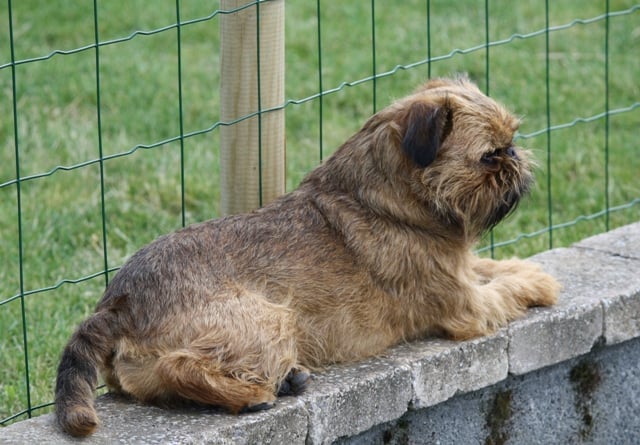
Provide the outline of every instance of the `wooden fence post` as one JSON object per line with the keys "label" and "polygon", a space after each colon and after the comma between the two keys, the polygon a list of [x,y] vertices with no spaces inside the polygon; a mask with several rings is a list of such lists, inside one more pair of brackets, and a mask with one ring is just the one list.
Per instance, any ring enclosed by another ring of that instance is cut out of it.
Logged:
{"label": "wooden fence post", "polygon": [[[251,5],[234,13],[221,15],[221,118],[223,122],[230,122],[258,111],[279,106],[284,103],[284,0],[273,0]],[[222,125],[221,130],[221,210],[224,215],[252,210],[273,200],[285,191],[285,141],[284,108],[248,118],[231,126]],[[246,0],[221,0],[221,9],[225,11],[234,10],[255,2]]]}

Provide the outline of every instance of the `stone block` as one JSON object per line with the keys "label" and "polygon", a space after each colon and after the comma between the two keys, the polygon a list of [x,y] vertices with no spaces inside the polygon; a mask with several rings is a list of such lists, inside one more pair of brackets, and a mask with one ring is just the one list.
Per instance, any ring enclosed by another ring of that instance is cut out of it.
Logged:
{"label": "stone block", "polygon": [[[616,344],[640,336],[640,223],[635,223],[601,234],[583,240],[575,244],[576,248],[607,253],[611,254],[604,266],[608,271],[609,278],[606,284],[615,290],[616,296],[603,299],[604,315],[604,336],[607,344]],[[599,272],[596,279],[600,279]]]}
{"label": "stone block", "polygon": [[505,328],[494,335],[462,342],[437,339],[403,345],[393,350],[393,355],[399,362],[408,364],[412,368],[414,393],[411,407],[417,409],[434,405],[444,401],[456,395],[476,390],[496,383],[506,378],[508,374],[508,358],[507,353],[508,339]]}
{"label": "stone block", "polygon": [[535,309],[526,317],[511,324],[508,329],[510,338],[509,345],[509,372],[513,374],[523,374],[570,359],[579,355],[589,352],[602,336],[603,328],[603,313],[601,305],[596,301],[594,302],[569,307],[546,310]]}
{"label": "stone block", "polygon": [[576,247],[598,250],[610,253],[614,255],[640,260],[640,222],[628,225],[583,240],[573,245]]}
{"label": "stone block", "polygon": [[341,437],[355,435],[367,430],[375,425],[396,419],[405,413],[412,398],[411,372],[407,365],[394,366],[394,362],[384,358],[375,358],[349,366],[332,366],[325,372],[316,375],[308,390],[301,398],[305,403],[309,416],[308,444],[328,444]]}
{"label": "stone block", "polygon": [[604,336],[607,344],[614,344],[629,340],[640,336],[640,291],[630,295],[623,295],[618,298],[604,301]]}
{"label": "stone block", "polygon": [[588,252],[577,249],[556,249],[530,258],[559,280],[563,286],[557,305],[547,308],[534,308],[529,310],[526,316],[511,323],[508,328],[509,338],[509,373],[522,374],[572,358],[590,351],[603,334],[603,310],[601,299],[607,297],[612,298],[617,295],[616,290],[602,284],[600,276],[594,272],[602,269],[602,263],[608,259],[605,254]]}
{"label": "stone block", "polygon": [[[589,238],[568,249],[554,249],[532,258],[541,263],[548,272],[559,278],[563,286],[558,308],[569,308],[575,305],[584,305],[591,301],[598,301],[602,305],[604,314],[602,335],[607,344],[613,344],[640,336],[640,260],[631,256],[631,251],[625,252],[621,246],[627,245],[631,246],[640,242],[640,224],[634,224],[608,233]],[[634,235],[628,228],[636,229],[639,233]],[[619,238],[626,239],[624,243],[617,242]],[[604,249],[609,245],[609,250]]]}
{"label": "stone block", "polygon": [[[260,443],[287,444],[305,444],[307,431],[307,414],[301,401],[289,397],[279,399],[276,407],[267,411],[236,416],[222,413],[214,410],[200,409],[168,410],[138,404],[110,394],[97,397],[96,406],[101,424],[95,433],[81,441],[85,445],[110,445],[116,443],[155,444],[228,445],[234,444],[245,445]],[[78,444],[79,440],[66,435],[57,425],[52,414],[48,414],[27,420],[0,430],[3,434],[0,444],[25,444],[29,443],[67,445]]]}

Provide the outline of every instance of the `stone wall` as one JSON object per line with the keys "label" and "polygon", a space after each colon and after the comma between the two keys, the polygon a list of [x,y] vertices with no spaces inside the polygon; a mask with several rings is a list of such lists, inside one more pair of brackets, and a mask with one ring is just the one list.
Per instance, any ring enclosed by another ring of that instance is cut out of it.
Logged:
{"label": "stone wall", "polygon": [[[92,444],[134,443],[239,444],[473,444],[640,443],[640,264],[640,222],[583,241],[571,247],[548,251],[532,258],[560,280],[564,286],[559,304],[551,308],[536,308],[494,335],[461,343],[436,339],[398,346],[384,356],[348,366],[335,366],[315,376],[304,396],[281,398],[274,409],[235,417],[210,410],[169,411],[140,405],[106,394],[96,400],[102,424],[97,433],[81,443]],[[50,415],[45,415],[0,429],[0,443],[12,444],[35,443],[73,444],[79,442],[61,434]]]}

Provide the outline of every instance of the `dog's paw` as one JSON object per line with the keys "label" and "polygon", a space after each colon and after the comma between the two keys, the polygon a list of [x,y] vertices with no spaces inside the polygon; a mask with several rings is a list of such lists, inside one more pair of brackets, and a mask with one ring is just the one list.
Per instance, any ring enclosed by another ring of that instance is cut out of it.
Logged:
{"label": "dog's paw", "polygon": [[474,265],[474,271],[479,275],[482,285],[491,287],[506,298],[512,298],[521,307],[548,306],[556,304],[561,286],[556,279],[544,271],[540,265],[530,261],[515,258],[501,261],[486,259],[479,259]]}
{"label": "dog's paw", "polygon": [[532,285],[533,285],[532,293],[530,299],[530,306],[550,306],[556,304],[558,300],[558,297],[561,287],[560,283],[553,277],[540,269],[533,279]]}
{"label": "dog's paw", "polygon": [[528,307],[539,306],[550,306],[556,304],[561,286],[557,280],[552,276],[544,271],[540,265],[529,261],[516,259],[513,259],[502,262],[507,268],[506,278],[511,282],[511,286],[515,289],[520,289],[518,293],[520,298]]}
{"label": "dog's paw", "polygon": [[277,392],[278,396],[297,395],[302,394],[306,389],[310,376],[309,371],[303,368],[292,368],[288,374],[282,382]]}

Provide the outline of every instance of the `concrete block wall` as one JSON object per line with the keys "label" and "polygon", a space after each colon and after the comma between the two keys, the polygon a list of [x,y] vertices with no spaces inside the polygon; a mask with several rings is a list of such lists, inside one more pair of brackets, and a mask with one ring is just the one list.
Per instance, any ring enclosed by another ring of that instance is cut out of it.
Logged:
{"label": "concrete block wall", "polygon": [[170,411],[141,405],[110,395],[99,396],[97,406],[102,425],[96,434],[79,442],[60,433],[50,414],[0,428],[0,444],[50,443],[63,444],[163,443],[188,444],[476,444],[640,443],[640,256],[640,222],[584,240],[571,247],[551,250],[531,258],[559,279],[564,286],[559,304],[551,308],[537,308],[492,336],[462,342],[434,339],[397,346],[383,356],[350,365],[335,366],[315,376],[304,396],[280,398],[275,409],[235,417],[213,410],[190,410]]}

